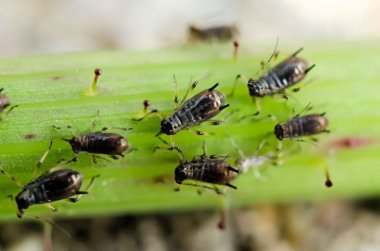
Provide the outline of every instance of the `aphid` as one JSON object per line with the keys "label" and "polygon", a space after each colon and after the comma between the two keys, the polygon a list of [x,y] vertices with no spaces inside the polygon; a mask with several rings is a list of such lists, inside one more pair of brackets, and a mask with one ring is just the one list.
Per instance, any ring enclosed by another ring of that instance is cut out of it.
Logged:
{"label": "aphid", "polygon": [[[280,140],[278,150],[280,150],[282,145],[281,143],[283,139],[295,139],[301,137],[308,136],[312,136],[321,133],[326,132],[330,132],[327,129],[328,123],[328,119],[324,115],[326,114],[324,113],[320,114],[311,114],[303,116],[299,116],[299,114],[295,116],[291,119],[285,122],[276,124],[274,129],[274,133],[278,140]],[[329,169],[327,164],[325,167],[325,175],[326,179],[325,183],[326,187],[332,187],[333,184],[330,178]],[[303,140],[297,139],[297,141],[305,141]],[[306,109],[310,108],[307,105]]]}
{"label": "aphid", "polygon": [[197,27],[193,25],[190,25],[188,31],[190,40],[199,41],[203,41],[212,40],[221,41],[230,40],[234,38],[238,33],[238,29],[234,26],[233,25],[217,26],[203,29]]}
{"label": "aphid", "polygon": [[296,116],[286,122],[277,124],[274,129],[274,133],[278,140],[282,140],[288,138],[290,139],[295,138],[314,135],[324,132],[330,132],[326,129],[328,125],[328,119],[324,115],[326,114],[324,113],[320,114],[313,114],[302,116]]}
{"label": "aphid", "polygon": [[199,156],[196,156],[190,161],[185,160],[182,154],[182,151],[178,150],[181,155],[180,163],[175,169],[175,180],[177,184],[184,185],[188,185],[205,188],[213,190],[219,194],[222,194],[222,191],[215,186],[214,187],[204,186],[199,185],[190,183],[184,183],[185,180],[189,180],[198,181],[209,183],[217,185],[224,185],[236,189],[238,188],[230,183],[230,182],[235,179],[240,171],[231,166],[226,160],[229,157],[227,156],[206,155],[205,145],[203,143],[203,154]]}
{"label": "aphid", "polygon": [[[60,168],[57,165],[41,175],[24,186],[19,182],[13,176],[1,169],[0,172],[7,176],[11,179],[16,182],[16,184],[22,188],[22,191],[16,195],[15,200],[18,210],[17,215],[20,219],[22,217],[26,209],[33,205],[40,204],[45,204],[54,211],[57,210],[49,204],[51,202],[66,199],[71,202],[77,202],[83,194],[87,194],[90,187],[97,176],[93,177],[85,190],[81,191],[80,189],[82,185],[83,175],[80,173],[74,170],[66,168]],[[36,169],[39,168],[46,157],[52,146],[52,142],[47,150],[43,155],[37,165]],[[71,197],[77,195],[77,197]]]}
{"label": "aphid", "polygon": [[[85,134],[82,134],[74,136],[70,139],[62,139],[67,142],[71,145],[73,152],[77,155],[71,161],[77,161],[79,153],[84,151],[89,153],[96,154],[103,154],[111,156],[114,159],[118,159],[125,156],[123,153],[129,149],[130,145],[126,138],[120,134],[114,133],[110,133],[104,132],[108,129],[103,127],[102,131]],[[93,162],[97,164],[96,158],[99,156],[93,155]],[[130,130],[133,128],[120,128],[126,130]],[[131,148],[126,154],[134,150]]]}
{"label": "aphid", "polygon": [[10,106],[11,104],[10,100],[8,96],[2,93],[2,91],[5,89],[1,88],[0,89],[0,113],[4,111],[5,109],[9,107],[9,110],[7,112],[8,115],[15,107],[18,107],[18,105]]}
{"label": "aphid", "polygon": [[[77,161],[80,152],[87,152],[93,154],[93,163],[97,163],[96,158],[100,156],[94,155],[95,154],[103,154],[108,155],[114,159],[118,159],[124,156],[124,152],[128,153],[135,150],[130,148],[130,144],[127,139],[123,136],[119,134],[115,133],[111,133],[105,132],[109,129],[105,126],[101,131],[86,133],[88,134],[77,134],[73,131],[71,126],[67,126],[71,131],[74,136],[72,138],[68,139],[63,138],[64,141],[68,142],[71,146],[73,151],[76,155],[71,161]],[[118,129],[127,131],[128,130],[132,130],[132,128],[116,128]],[[61,129],[62,128],[53,125],[53,127],[57,129]],[[96,122],[94,119],[93,123],[93,127],[95,127]]]}
{"label": "aphid", "polygon": [[[260,113],[261,109],[261,105],[259,99],[263,97],[280,93],[284,94],[286,89],[287,89],[301,81],[311,69],[315,67],[315,64],[309,67],[307,61],[301,58],[295,56],[301,52],[304,48],[300,48],[300,49],[265,73],[264,75],[257,79],[249,79],[248,83],[248,87],[250,96],[254,97],[256,101],[257,109],[256,115]],[[299,87],[292,90],[295,91],[299,91]]]}
{"label": "aphid", "polygon": [[[186,98],[190,91],[194,89],[199,82],[194,82],[188,90],[180,104],[177,93],[174,100],[177,108],[174,111],[169,117],[162,119],[160,131],[155,135],[158,136],[163,133],[169,135],[173,135],[182,130],[189,129],[194,126],[201,124],[201,123],[209,120],[215,116],[221,111],[229,106],[229,104],[224,105],[225,99],[225,95],[219,91],[215,90],[219,83],[217,83],[210,88],[205,90],[186,100]],[[134,118],[135,121],[140,121],[151,114],[155,113],[162,118],[157,109],[153,109],[152,111],[140,118]],[[222,121],[212,121],[213,125],[218,125]],[[204,133],[197,131],[198,134],[202,135]]]}

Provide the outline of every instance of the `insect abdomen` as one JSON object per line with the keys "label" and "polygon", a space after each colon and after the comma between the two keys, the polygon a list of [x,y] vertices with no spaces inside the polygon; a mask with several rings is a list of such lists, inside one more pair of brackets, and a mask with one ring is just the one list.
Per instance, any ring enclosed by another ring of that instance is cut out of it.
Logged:
{"label": "insect abdomen", "polygon": [[296,117],[284,123],[276,125],[275,129],[275,133],[278,139],[287,138],[294,138],[313,135],[320,133],[326,130],[328,123],[328,121],[326,117],[316,114],[313,114],[300,117]]}

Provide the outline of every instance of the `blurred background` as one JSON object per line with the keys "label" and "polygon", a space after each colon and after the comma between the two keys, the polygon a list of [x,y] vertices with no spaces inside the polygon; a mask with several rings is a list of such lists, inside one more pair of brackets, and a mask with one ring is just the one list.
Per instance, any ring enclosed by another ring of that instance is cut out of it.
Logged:
{"label": "blurred background", "polygon": [[[188,27],[192,26],[201,30],[219,26],[236,28],[235,37],[241,43],[259,42],[274,45],[278,36],[280,44],[296,41],[298,45],[306,41],[371,41],[380,39],[380,0],[372,0],[196,0],[186,1],[164,0],[110,0],[106,1],[78,0],[53,1],[49,0],[19,1],[0,0],[0,57],[20,55],[87,51],[107,49],[149,50],[186,44],[191,40]],[[228,228],[222,232],[215,226],[220,214],[213,212],[191,212],[168,215],[156,214],[110,218],[68,220],[57,223],[72,234],[70,241],[58,230],[54,240],[55,250],[198,250],[268,250],[284,251],[293,250],[380,250],[380,203],[374,199],[357,201],[335,201],[316,203],[298,203],[275,205],[264,205],[232,211],[228,219]],[[3,224],[0,228],[0,250],[43,250],[42,225],[32,222],[23,224]]]}
{"label": "blurred background", "polygon": [[181,44],[188,40],[188,27],[192,25],[201,28],[206,28],[223,25],[234,25],[239,31],[239,39],[240,43],[257,42],[267,42],[274,44],[278,36],[281,42],[296,41],[300,44],[305,40],[366,40],[380,38],[380,1],[376,0],[322,0],[318,1],[304,0],[200,0],[185,1],[165,0],[110,0],[106,2],[89,0],[68,0],[62,1],[40,0],[29,1],[25,0],[13,1],[1,0],[0,5],[0,55],[5,56],[35,53],[51,53],[94,50],[110,48],[135,49],[143,50],[166,47]]}

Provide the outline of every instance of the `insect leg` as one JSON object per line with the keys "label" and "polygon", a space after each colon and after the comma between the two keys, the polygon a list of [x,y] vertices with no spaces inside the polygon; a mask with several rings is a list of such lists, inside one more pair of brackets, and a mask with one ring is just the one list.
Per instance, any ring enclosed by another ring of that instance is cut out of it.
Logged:
{"label": "insect leg", "polygon": [[244,153],[241,149],[231,137],[230,140],[230,141],[232,145],[238,152],[241,159],[246,159],[246,157]]}
{"label": "insect leg", "polygon": [[[294,117],[298,117],[303,113],[311,110],[312,109],[314,108],[311,106],[311,103],[308,103],[299,113],[294,116]],[[295,112],[294,110],[293,113]]]}
{"label": "insect leg", "polygon": [[190,82],[189,86],[183,98],[180,103],[180,104],[184,103],[190,93],[195,89],[199,82],[198,81],[194,81],[193,83]]}
{"label": "insect leg", "polygon": [[52,148],[53,141],[51,141],[49,146],[48,148],[41,157],[37,164],[36,165],[36,166],[33,173],[33,177],[35,177],[37,173],[38,169],[39,171],[43,162],[44,161],[51,150]]}
{"label": "insect leg", "polygon": [[133,121],[141,121],[147,117],[153,115],[158,116],[161,120],[163,119],[163,115],[160,113],[158,109],[152,109],[152,110],[141,117],[137,118],[139,117],[132,118]]}
{"label": "insect leg", "polygon": [[103,127],[101,131],[99,132],[104,132],[111,128],[112,129],[120,130],[125,131],[133,130],[133,128],[129,128],[117,127]]}
{"label": "insect leg", "polygon": [[258,110],[252,115],[256,116],[260,114],[261,112],[261,108],[262,110],[261,105],[261,98],[257,97],[253,98],[255,99],[256,109]]}
{"label": "insect leg", "polygon": [[[74,131],[74,130],[71,125],[67,125],[66,128],[69,129],[69,130],[72,134],[74,136],[78,134]],[[58,126],[52,125],[53,128],[59,130],[63,128]],[[62,140],[69,141],[68,139],[64,139]]]}
{"label": "insect leg", "polygon": [[99,177],[101,175],[95,175],[97,176],[93,176],[84,191],[79,191],[76,193],[78,196],[74,198],[68,198],[68,201],[74,203],[75,203],[80,199],[82,195],[87,194],[89,189],[92,185],[94,183],[95,179]]}
{"label": "insect leg", "polygon": [[154,152],[159,149],[172,151],[175,150],[176,150],[179,155],[181,161],[184,160],[184,156],[182,151],[179,147],[175,145],[173,141],[172,140],[172,144],[170,144],[166,141],[160,137],[157,137],[158,139],[166,145],[167,145],[170,147],[166,147],[156,146],[153,151]]}
{"label": "insect leg", "polygon": [[9,113],[15,108],[19,107],[19,105],[14,105],[10,107],[6,114],[8,116]]}
{"label": "insect leg", "polygon": [[248,83],[248,81],[247,77],[243,76],[245,75],[239,74],[235,77],[235,78],[233,86],[230,93],[226,96],[231,97],[233,97],[235,92],[235,90],[239,80],[243,81],[244,83]]}
{"label": "insect leg", "polygon": [[204,185],[195,184],[189,183],[182,183],[182,185],[194,186],[195,187],[209,189],[214,191],[218,194],[224,195],[223,191],[216,187],[212,187]]}
{"label": "insect leg", "polygon": [[225,183],[225,185],[232,188],[237,190],[237,187],[229,183]]}
{"label": "insect leg", "polygon": [[256,112],[252,114],[248,114],[243,116],[238,120],[241,121],[249,117],[256,116],[258,116],[261,112],[261,98],[257,97],[255,97],[253,98],[256,104]]}
{"label": "insect leg", "polygon": [[1,173],[13,181],[18,187],[23,188],[24,186],[22,182],[20,181],[14,176],[7,172],[1,168],[0,169],[0,173]]}
{"label": "insect leg", "polygon": [[219,125],[228,119],[233,115],[236,110],[234,110],[230,112],[225,116],[222,119],[218,120],[208,120],[207,122],[211,124],[212,125],[216,126]]}

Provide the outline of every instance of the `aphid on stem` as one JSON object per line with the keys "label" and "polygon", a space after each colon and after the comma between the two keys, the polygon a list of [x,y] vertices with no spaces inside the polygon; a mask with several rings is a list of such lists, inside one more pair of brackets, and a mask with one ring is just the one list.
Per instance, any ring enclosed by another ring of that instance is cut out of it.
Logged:
{"label": "aphid on stem", "polygon": [[[194,157],[191,161],[187,161],[184,157],[182,150],[177,146],[171,146],[167,148],[161,147],[157,147],[156,149],[176,150],[180,157],[180,163],[175,169],[175,180],[177,184],[181,185],[185,185],[194,186],[200,188],[204,188],[214,190],[218,194],[223,194],[223,191],[219,189],[216,185],[223,185],[236,189],[238,188],[230,183],[230,182],[235,179],[240,171],[229,164],[226,160],[229,156],[208,155],[206,154],[205,143],[203,143],[203,151],[202,155]],[[207,185],[200,185],[196,183],[190,183],[183,181],[190,180],[203,182],[213,184],[213,188]],[[169,145],[167,142],[160,138],[159,139],[165,144]],[[177,190],[175,191],[180,191],[180,186]]]}
{"label": "aphid on stem", "polygon": [[[73,137],[68,139],[63,137],[63,140],[67,142],[71,145],[73,152],[77,155],[70,161],[77,161],[79,153],[84,151],[85,152],[92,153],[94,163],[98,163],[96,159],[100,157],[94,154],[104,154],[109,156],[114,159],[118,159],[122,157],[126,154],[131,152],[137,149],[130,148],[130,144],[126,138],[120,134],[107,132],[108,128],[104,127],[101,131],[86,133],[88,134],[78,134],[73,131],[71,126],[66,126],[73,133]],[[133,129],[131,128],[118,128],[113,127],[113,128],[126,131]],[[94,128],[96,124],[96,120],[94,120],[92,124]],[[61,129],[60,127],[52,125],[57,129]]]}
{"label": "aphid on stem", "polygon": [[[191,128],[204,122],[209,121],[214,125],[219,125],[222,121],[220,120],[210,121],[210,119],[216,116],[223,110],[229,106],[229,104],[224,104],[225,100],[225,95],[218,91],[216,89],[219,83],[217,83],[211,87],[199,93],[187,100],[186,99],[189,93],[194,90],[198,83],[197,81],[190,85],[184,97],[180,103],[177,92],[177,83],[174,75],[175,93],[174,101],[176,106],[174,112],[168,117],[164,118],[157,109],[154,109],[139,118],[132,118],[136,121],[140,121],[151,115],[156,115],[160,117],[161,121],[161,130],[155,135],[158,136],[161,134],[173,135],[182,130],[191,130]],[[199,135],[203,135],[204,133],[200,131],[195,131]]]}
{"label": "aphid on stem", "polygon": [[[61,164],[58,165],[52,168],[27,184],[25,186],[13,176],[1,168],[0,172],[16,183],[16,184],[23,190],[16,195],[15,200],[18,209],[17,216],[22,219],[24,211],[31,206],[38,204],[44,204],[53,211],[57,211],[58,210],[49,203],[51,202],[66,199],[70,202],[77,202],[83,194],[88,194],[88,190],[97,176],[92,177],[91,181],[84,190],[79,189],[82,187],[83,174],[71,169],[63,168]],[[34,173],[35,174],[40,167],[50,151],[52,147],[52,141],[48,149],[42,156],[36,166]],[[13,196],[9,196],[13,201]],[[79,195],[76,197],[72,196]]]}
{"label": "aphid on stem", "polygon": [[[244,82],[248,82],[249,95],[255,100],[257,111],[253,115],[255,116],[261,113],[261,98],[278,94],[282,94],[285,99],[287,99],[286,90],[289,89],[304,79],[308,72],[316,66],[314,64],[310,66],[306,60],[296,56],[304,49],[302,47],[287,58],[268,70],[265,74],[260,77],[255,79],[251,78],[248,81],[244,80]],[[240,79],[245,79],[241,74],[237,74],[233,88],[230,95],[233,96],[237,81]],[[267,64],[278,55],[276,49],[268,60]],[[293,89],[293,92],[297,92],[302,88],[298,87]],[[260,71],[264,70],[265,63],[263,63]]]}
{"label": "aphid on stem", "polygon": [[[298,142],[306,142],[313,143],[299,138],[304,137],[308,137],[316,135],[322,133],[327,133],[331,132],[327,128],[328,124],[328,120],[325,116],[325,113],[317,114],[313,114],[305,115],[301,116],[301,113],[312,108],[309,103],[302,111],[287,121],[281,123],[277,123],[274,128],[274,133],[276,137],[279,140],[279,144],[276,150],[280,151],[282,147],[282,141],[285,139],[295,140]],[[332,182],[329,175],[328,167],[326,164],[325,171],[326,181],[325,183],[327,187],[332,187]],[[314,142],[318,140],[315,138],[311,138]],[[276,118],[272,116],[272,120]]]}

